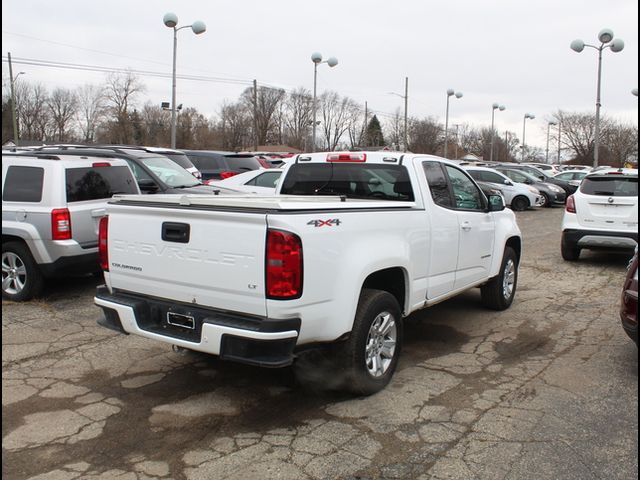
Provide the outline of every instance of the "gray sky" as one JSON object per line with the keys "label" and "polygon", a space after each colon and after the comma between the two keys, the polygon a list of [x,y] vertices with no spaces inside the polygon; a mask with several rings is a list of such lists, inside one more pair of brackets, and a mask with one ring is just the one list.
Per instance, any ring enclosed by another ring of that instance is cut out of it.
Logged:
{"label": "gray sky", "polygon": [[[388,92],[404,93],[404,78],[409,77],[409,116],[434,116],[444,123],[447,88],[463,91],[461,100],[451,96],[449,122],[490,127],[493,101],[506,105],[506,111],[496,111],[495,126],[502,136],[507,129],[522,137],[523,117],[527,111],[537,116],[526,124],[526,144],[546,148],[547,119],[557,110],[595,113],[597,50],[587,48],[579,55],[568,48],[575,37],[598,46],[597,33],[607,27],[626,43],[622,53],[603,52],[601,114],[637,125],[637,98],[629,92],[638,85],[638,0],[492,0],[406,1],[352,0],[313,2],[298,0],[196,0],[168,1],[6,0],[2,2],[2,30],[3,60],[10,51],[14,62],[14,73],[25,71],[21,79],[42,83],[50,90],[61,85],[68,88],[104,81],[105,73],[17,64],[18,58],[114,68],[127,68],[171,74],[173,32],[162,23],[165,12],[177,13],[181,27],[200,19],[208,25],[206,33],[196,36],[188,28],[178,32],[177,74],[216,77],[218,81],[177,80],[177,102],[214,116],[225,101],[233,103],[252,80],[290,90],[299,87],[313,88],[312,52],[338,57],[339,65],[331,69],[325,64],[318,67],[318,94],[329,89],[367,105],[383,119],[404,107],[403,99]],[[140,76],[148,88],[143,99],[158,103],[171,100],[171,79]],[[2,61],[3,76],[8,74],[7,63]]]}

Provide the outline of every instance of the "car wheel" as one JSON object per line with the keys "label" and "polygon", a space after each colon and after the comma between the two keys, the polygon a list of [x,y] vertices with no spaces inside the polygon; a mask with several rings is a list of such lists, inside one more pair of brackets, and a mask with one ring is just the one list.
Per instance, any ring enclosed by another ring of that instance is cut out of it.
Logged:
{"label": "car wheel", "polygon": [[562,258],[567,261],[574,261],[578,260],[580,255],[581,249],[574,244],[567,241],[563,235],[561,242],[561,250]]}
{"label": "car wheel", "polygon": [[337,359],[341,368],[345,373],[344,389],[360,395],[368,395],[378,392],[388,384],[396,369],[401,349],[401,342],[403,327],[400,309],[396,300],[392,295],[385,291],[364,289],[360,297],[352,331],[348,340],[340,345]]}
{"label": "car wheel", "polygon": [[551,203],[551,201],[548,195],[544,193],[541,193],[541,202],[540,206],[548,208],[552,206]]}
{"label": "car wheel", "polygon": [[530,205],[530,204],[529,200],[525,197],[521,196],[518,196],[512,200],[511,205],[512,210],[517,211],[523,211],[527,209]]}
{"label": "car wheel", "polygon": [[499,274],[481,287],[481,299],[484,306],[494,310],[504,310],[510,306],[514,298],[517,286],[518,270],[518,260],[515,251],[510,247],[506,247],[504,253]]}
{"label": "car wheel", "polygon": [[14,301],[26,301],[41,294],[44,284],[44,278],[28,248],[25,244],[18,242],[9,242],[2,245],[2,297]]}

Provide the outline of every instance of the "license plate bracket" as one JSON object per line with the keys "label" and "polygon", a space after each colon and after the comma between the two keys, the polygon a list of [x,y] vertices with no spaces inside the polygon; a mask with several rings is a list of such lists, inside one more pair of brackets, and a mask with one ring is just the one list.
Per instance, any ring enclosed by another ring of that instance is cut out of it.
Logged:
{"label": "license plate bracket", "polygon": [[166,316],[168,324],[174,326],[190,330],[195,330],[195,320],[193,316],[174,312],[167,312]]}

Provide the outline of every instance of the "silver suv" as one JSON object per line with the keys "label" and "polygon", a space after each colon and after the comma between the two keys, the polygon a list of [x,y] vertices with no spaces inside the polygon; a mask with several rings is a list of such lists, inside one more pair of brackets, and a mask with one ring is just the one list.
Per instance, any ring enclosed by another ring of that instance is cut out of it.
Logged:
{"label": "silver suv", "polygon": [[40,294],[43,288],[45,278],[70,274],[84,274],[99,271],[98,254],[98,226],[100,218],[106,213],[106,204],[113,195],[121,193],[136,194],[141,193],[132,172],[125,160],[59,155],[9,155],[2,154],[2,294],[4,298],[16,301],[28,300]]}

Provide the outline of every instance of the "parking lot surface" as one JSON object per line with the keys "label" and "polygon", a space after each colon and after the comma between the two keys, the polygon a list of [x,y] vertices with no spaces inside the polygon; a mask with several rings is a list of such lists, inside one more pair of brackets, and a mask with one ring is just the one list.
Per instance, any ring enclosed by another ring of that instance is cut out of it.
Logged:
{"label": "parking lot surface", "polygon": [[175,352],[168,346],[137,337],[120,335],[96,325],[100,310],[92,302],[99,279],[90,277],[60,281],[49,287],[42,299],[21,304],[3,301],[2,338],[2,477],[8,479],[237,479],[630,479],[638,476],[638,350],[621,328],[618,315],[620,290],[630,255],[584,252],[578,262],[563,262],[560,253],[560,227],[562,208],[520,212],[516,215],[525,240],[516,299],[510,309],[500,312],[483,310],[478,289],[411,316],[406,323],[404,348],[398,370],[389,387],[374,396],[357,398],[315,387],[332,382],[330,372],[320,379],[313,355],[304,357],[296,369],[270,370],[223,362],[200,354]]}

